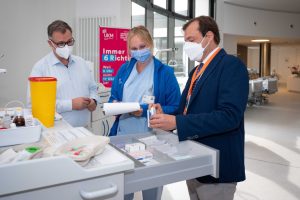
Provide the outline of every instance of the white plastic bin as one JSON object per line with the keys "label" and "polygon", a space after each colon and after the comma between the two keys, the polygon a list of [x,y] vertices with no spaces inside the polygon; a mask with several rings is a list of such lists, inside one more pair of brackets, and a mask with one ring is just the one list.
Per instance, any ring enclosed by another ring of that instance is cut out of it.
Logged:
{"label": "white plastic bin", "polygon": [[0,132],[0,147],[8,146],[13,145],[29,143],[33,143],[39,141],[40,139],[42,127],[39,121],[35,119],[35,126],[25,127],[21,127],[6,129],[1,129]]}

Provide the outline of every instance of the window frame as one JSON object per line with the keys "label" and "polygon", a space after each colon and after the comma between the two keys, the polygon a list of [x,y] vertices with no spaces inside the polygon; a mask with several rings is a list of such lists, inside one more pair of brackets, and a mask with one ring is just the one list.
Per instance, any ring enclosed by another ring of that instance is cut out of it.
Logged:
{"label": "window frame", "polygon": [[[167,37],[168,35],[167,43],[167,47],[170,48],[174,48],[175,46],[175,33],[174,35],[175,30],[173,30],[175,26],[175,20],[180,20],[187,21],[195,17],[195,0],[188,0],[188,4],[187,9],[188,7],[187,15],[182,15],[174,11],[175,0],[166,0],[167,6],[166,4],[166,9],[154,4],[152,0],[133,0],[131,1],[141,6],[145,7],[145,25],[150,32],[150,33],[153,37],[154,25],[154,12],[158,13],[158,14],[166,16],[168,21],[167,30]],[[206,0],[209,1],[209,10],[208,12],[211,17],[214,17],[216,12],[216,0]],[[188,73],[192,70],[195,64],[195,62],[189,60],[188,65]],[[167,61],[169,61],[172,56],[172,52],[167,52]]]}

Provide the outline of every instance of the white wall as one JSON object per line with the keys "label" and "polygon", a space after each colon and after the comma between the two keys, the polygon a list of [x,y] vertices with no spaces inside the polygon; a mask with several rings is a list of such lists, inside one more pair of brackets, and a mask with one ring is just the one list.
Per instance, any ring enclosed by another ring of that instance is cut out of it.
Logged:
{"label": "white wall", "polygon": [[[275,45],[271,46],[271,73],[274,69],[279,76],[279,83],[287,84],[286,83],[287,79],[287,77],[291,75],[290,69],[287,67],[300,64],[300,46],[298,45]],[[248,61],[247,65],[249,68],[253,68],[257,69],[257,72],[259,72],[259,47],[255,48],[250,47],[252,48],[248,48]]]}
{"label": "white wall", "polygon": [[0,40],[0,54],[4,53],[5,57],[0,60],[0,68],[6,68],[8,72],[4,75],[0,75],[0,108],[7,102],[16,99],[25,102],[26,96],[27,78],[35,62],[49,52],[49,48],[47,42],[47,26],[56,19],[61,19],[66,21],[72,26],[75,21],[75,6],[72,0],[53,0],[49,1],[31,0],[8,0],[4,1],[0,1],[0,31],[1,35]]}
{"label": "white wall", "polygon": [[220,34],[220,42],[219,46],[222,47],[223,47],[224,39],[223,35],[224,31],[224,15],[225,17],[224,8],[224,0],[218,0],[220,1],[216,1],[216,10],[215,19],[218,25],[219,30]]}
{"label": "white wall", "polygon": [[257,47],[248,47],[247,56],[247,67],[250,68],[256,69],[257,72],[259,72],[259,46]]}
{"label": "white wall", "polygon": [[290,69],[287,67],[290,67],[294,65],[299,65],[300,63],[300,46],[298,45],[278,45],[271,47],[271,70],[275,69],[276,71],[279,75],[279,82],[282,83],[286,83],[287,79],[287,77],[291,75]]}
{"label": "white wall", "polygon": [[[283,12],[279,12],[269,11],[247,8],[229,4],[228,5],[225,1],[224,6],[224,20],[223,33],[239,35],[261,36],[276,37],[286,37],[299,38],[300,32],[300,14],[295,14]],[[290,28],[290,24],[294,24],[294,28]],[[254,26],[254,20],[258,24]]]}
{"label": "white wall", "polygon": [[[228,36],[227,34],[233,35],[266,37],[281,38],[300,38],[300,14],[293,13],[269,11],[243,7],[226,3],[224,0],[218,0],[216,8],[217,11],[216,16],[216,20],[219,26],[220,31],[224,38],[223,43],[224,48],[229,52],[233,52],[236,43],[234,38]],[[288,67],[295,64],[300,64],[300,47],[295,45],[283,46],[275,46],[271,45],[271,70],[275,69],[280,76],[279,82],[285,83],[287,78],[290,74]],[[258,69],[259,63],[259,49],[248,49],[248,67],[253,67]],[[290,28],[290,24],[293,24],[294,28]],[[256,22],[256,27],[254,24]]]}
{"label": "white wall", "polygon": [[108,0],[110,1],[104,0],[76,0],[76,14],[77,18],[80,17],[85,17],[106,16],[112,16],[116,17],[116,27],[121,28],[130,28],[131,26],[131,0]]}
{"label": "white wall", "polygon": [[0,40],[0,54],[4,53],[5,57],[0,60],[0,68],[6,68],[8,72],[4,75],[0,75],[0,107],[4,106],[6,102],[17,99],[25,102],[26,98],[27,83],[27,79],[34,64],[37,61],[49,52],[49,48],[47,42],[47,26],[53,21],[57,19],[61,19],[65,21],[76,31],[76,21],[77,17],[86,16],[116,16],[116,27],[130,27],[131,19],[131,0],[112,0],[108,1],[104,0],[53,0],[49,1],[41,0],[0,0],[0,31],[1,35]]}
{"label": "white wall", "polygon": [[223,37],[223,47],[226,51],[229,54],[237,56],[237,40],[236,36],[224,34]]}

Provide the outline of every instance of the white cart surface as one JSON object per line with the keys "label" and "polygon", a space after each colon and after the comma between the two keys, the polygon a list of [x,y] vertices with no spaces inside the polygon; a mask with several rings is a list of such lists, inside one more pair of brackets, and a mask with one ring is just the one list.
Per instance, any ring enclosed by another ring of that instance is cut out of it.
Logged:
{"label": "white cart surface", "polygon": [[[66,200],[70,199],[74,200],[79,199],[123,199],[125,194],[161,186],[171,183],[203,176],[210,175],[218,178],[218,173],[219,151],[202,144],[190,140],[179,142],[176,134],[158,130],[143,134],[137,134],[111,137],[111,144],[107,146],[104,152],[94,158],[95,162],[84,167],[81,166],[69,158],[60,156],[44,158],[27,161],[11,164],[0,165],[0,199],[17,199],[28,200],[41,199],[45,200],[62,199]],[[158,147],[146,144],[146,150],[150,151],[153,155],[151,162],[143,163],[135,159],[121,149],[125,144],[139,142],[150,136],[154,136],[165,145]],[[49,130],[58,131],[73,128],[63,121],[56,122],[55,127]]]}
{"label": "white cart surface", "polygon": [[[76,163],[71,158],[60,156],[43,158],[7,164],[0,165],[0,199],[18,199],[27,200],[41,199],[45,200],[62,199],[66,200],[87,199],[123,199],[124,195],[124,172],[134,168],[134,162],[111,146],[107,145],[103,153],[93,158],[87,166],[83,167]],[[52,130],[54,131],[67,129],[71,127],[63,121],[56,123],[55,128],[44,130],[47,131]]]}

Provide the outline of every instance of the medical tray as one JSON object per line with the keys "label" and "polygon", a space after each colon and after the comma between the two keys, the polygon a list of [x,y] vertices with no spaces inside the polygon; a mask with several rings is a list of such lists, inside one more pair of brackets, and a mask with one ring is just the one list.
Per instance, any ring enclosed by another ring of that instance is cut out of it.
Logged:
{"label": "medical tray", "polygon": [[40,139],[42,128],[42,126],[40,122],[36,119],[34,119],[34,126],[23,127],[19,127],[6,129],[1,129],[0,132],[0,147],[8,146],[13,145],[29,143],[33,143],[39,141]]}
{"label": "medical tray", "polygon": [[135,163],[135,167],[134,171],[126,172],[125,175],[125,184],[124,192],[127,194],[138,191],[152,188],[175,182],[192,179],[198,177],[209,175],[217,178],[219,170],[219,151],[207,146],[194,141],[188,140],[180,142],[178,140],[178,136],[172,133],[160,130],[156,130],[148,133],[142,134],[123,135],[111,137],[111,144],[129,157],[132,157],[121,148],[127,143],[143,142],[142,138],[154,136],[160,141],[164,141],[162,144],[173,149],[168,150],[168,148],[158,148],[151,145],[150,146],[146,144],[146,149],[153,153],[153,161],[146,163],[141,162],[132,158]]}

